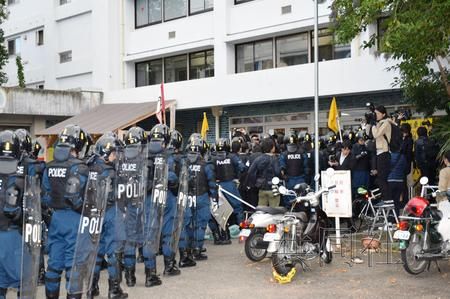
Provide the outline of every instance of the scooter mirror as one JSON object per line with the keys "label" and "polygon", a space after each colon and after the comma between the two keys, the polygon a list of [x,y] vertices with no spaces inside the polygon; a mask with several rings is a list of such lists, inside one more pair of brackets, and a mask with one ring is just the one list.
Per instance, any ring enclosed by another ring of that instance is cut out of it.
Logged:
{"label": "scooter mirror", "polygon": [[284,186],[280,186],[278,190],[280,194],[281,193],[282,195],[286,195],[287,194],[287,190]]}
{"label": "scooter mirror", "polygon": [[336,171],[332,168],[328,168],[326,171],[327,176],[331,177],[334,176],[335,172]]}
{"label": "scooter mirror", "polygon": [[429,180],[428,177],[424,176],[420,178],[420,183],[421,185],[425,185],[428,184]]}
{"label": "scooter mirror", "polygon": [[318,181],[320,178],[320,174],[316,174],[314,178],[314,181]]}
{"label": "scooter mirror", "polygon": [[280,179],[277,177],[273,177],[272,180],[272,184],[274,185],[278,185],[280,183]]}

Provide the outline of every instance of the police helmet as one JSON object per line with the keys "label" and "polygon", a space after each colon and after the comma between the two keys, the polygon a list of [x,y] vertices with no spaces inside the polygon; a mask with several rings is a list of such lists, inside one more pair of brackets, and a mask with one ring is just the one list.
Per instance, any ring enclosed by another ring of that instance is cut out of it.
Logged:
{"label": "police helmet", "polygon": [[20,157],[20,142],[16,135],[13,131],[7,130],[6,131],[0,132],[0,157],[7,157],[17,159],[21,158]]}
{"label": "police helmet", "polygon": [[303,142],[305,140],[305,136],[307,133],[307,131],[300,131],[298,135],[298,138],[299,142]]}
{"label": "police helmet", "polygon": [[157,124],[152,128],[150,132],[149,141],[155,140],[162,141],[167,145],[169,143],[170,139],[170,134],[168,126],[164,124]]}
{"label": "police helmet", "polygon": [[111,152],[115,151],[120,147],[120,143],[115,134],[111,134],[107,133],[98,139],[95,145],[94,153],[107,161]]}
{"label": "police helmet", "polygon": [[217,153],[218,152],[229,152],[230,150],[230,143],[228,139],[226,138],[220,138],[216,141],[215,145]]}
{"label": "police helmet", "polygon": [[172,130],[170,133],[170,138],[169,147],[175,149],[179,149],[182,147],[183,139],[183,138],[180,132],[176,130]]}
{"label": "police helmet", "polygon": [[129,129],[127,133],[124,141],[125,145],[133,145],[138,144],[142,145],[147,143],[147,134],[142,128],[138,127],[133,127]]}
{"label": "police helmet", "polygon": [[19,140],[20,146],[20,150],[29,154],[32,152],[32,139],[30,133],[25,129],[18,129],[14,131],[15,134]]}
{"label": "police helmet", "polygon": [[355,137],[357,142],[360,139],[366,140],[368,139],[365,130],[358,130],[360,131],[356,132]]}
{"label": "police helmet", "polygon": [[306,132],[304,137],[304,141],[307,142],[311,142],[313,139],[313,137],[311,136],[312,135]]}
{"label": "police helmet", "polygon": [[265,139],[269,139],[273,140],[272,136],[270,134],[266,133],[261,133],[260,136],[260,142],[261,142]]}
{"label": "police helmet", "polygon": [[237,137],[233,137],[231,144],[231,148],[232,152],[237,153],[242,149],[245,150],[247,149],[247,145],[243,137],[239,136],[235,136]]}
{"label": "police helmet", "polygon": [[291,134],[288,139],[288,143],[286,144],[298,144],[298,138],[295,134]]}
{"label": "police helmet", "polygon": [[78,153],[82,152],[85,149],[89,142],[88,137],[84,130],[83,130],[77,125],[71,125],[66,126],[60,134],[58,138],[57,145],[68,145]]}
{"label": "police helmet", "polygon": [[188,153],[189,152],[193,152],[203,154],[201,155],[205,154],[208,148],[208,146],[206,142],[202,139],[200,134],[196,133],[195,133],[190,136],[189,141],[187,148]]}

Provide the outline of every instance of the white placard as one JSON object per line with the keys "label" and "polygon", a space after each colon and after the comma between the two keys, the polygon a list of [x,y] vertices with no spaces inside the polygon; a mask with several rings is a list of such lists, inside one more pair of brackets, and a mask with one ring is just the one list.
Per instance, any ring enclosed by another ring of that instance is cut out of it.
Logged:
{"label": "white placard", "polygon": [[328,217],[344,217],[342,218],[352,217],[352,200],[351,177],[351,171],[345,171],[341,170],[339,171],[334,171],[333,176],[329,177],[325,171],[321,171],[321,182],[323,187],[331,186],[332,185],[336,185],[336,188],[332,189],[329,193],[322,196],[322,208],[326,213]]}

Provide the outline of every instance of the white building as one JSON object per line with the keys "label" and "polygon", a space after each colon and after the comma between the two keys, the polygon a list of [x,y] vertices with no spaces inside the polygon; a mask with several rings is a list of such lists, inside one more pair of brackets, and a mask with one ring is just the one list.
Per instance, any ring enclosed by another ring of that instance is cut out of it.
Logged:
{"label": "white building", "polygon": [[[252,132],[268,131],[281,132],[313,130],[312,114],[314,89],[313,77],[313,1],[285,0],[94,0],[9,0],[10,19],[3,26],[10,50],[20,54],[25,63],[26,85],[51,89],[104,90],[104,103],[114,103],[156,101],[160,94],[160,82],[164,81],[166,98],[177,100],[176,126],[187,135],[199,129],[203,111],[208,113],[212,139],[216,128],[225,137],[232,128],[243,127]],[[371,100],[378,104],[400,107],[401,93],[390,86],[396,73],[385,71],[389,64],[384,60],[375,56],[375,50],[362,50],[362,42],[379,29],[376,23],[349,45],[334,45],[332,36],[327,29],[330,25],[330,0],[319,7],[320,34],[319,38],[320,80],[321,132],[326,131],[326,115],[331,98],[335,96],[342,111],[349,115],[342,118],[345,128],[359,123],[354,119],[362,117],[365,110],[365,102]],[[15,59],[8,64],[9,85],[17,85]]]}

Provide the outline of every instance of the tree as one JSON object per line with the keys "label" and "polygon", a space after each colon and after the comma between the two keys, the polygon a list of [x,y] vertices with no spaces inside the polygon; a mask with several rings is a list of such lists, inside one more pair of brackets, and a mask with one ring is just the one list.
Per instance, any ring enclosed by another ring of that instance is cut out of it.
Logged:
{"label": "tree", "polygon": [[17,72],[19,86],[20,88],[24,88],[26,87],[24,73],[24,68],[22,62],[21,56],[18,55],[16,58]]}
{"label": "tree", "polygon": [[[5,45],[4,32],[2,28],[0,28],[0,85],[1,85],[7,82],[7,76],[5,72],[2,71],[4,67],[8,62],[9,57],[7,49]],[[8,13],[6,5],[6,0],[0,0],[0,25],[4,23],[8,16]]]}
{"label": "tree", "polygon": [[408,99],[416,106],[417,110],[428,115],[432,114],[436,109],[445,109],[450,99],[449,69],[448,69],[450,53],[450,0],[335,0],[332,5],[332,16],[336,38],[338,43],[347,43],[382,17],[385,31],[382,37],[372,34],[369,39],[362,44],[364,48],[374,47],[378,42],[386,57],[395,61],[395,65],[391,68],[399,71],[400,76],[394,79],[393,85],[401,88]]}

